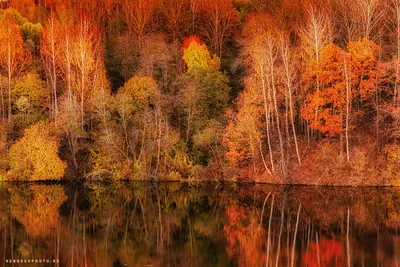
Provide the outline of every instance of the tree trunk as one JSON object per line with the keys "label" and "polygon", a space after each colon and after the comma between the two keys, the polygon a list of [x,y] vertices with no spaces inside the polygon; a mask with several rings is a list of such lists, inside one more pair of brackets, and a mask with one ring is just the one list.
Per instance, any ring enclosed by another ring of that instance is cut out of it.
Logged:
{"label": "tree trunk", "polygon": [[299,217],[301,209],[301,202],[300,202],[297,214],[296,224],[295,227],[295,231],[293,239],[293,243],[291,255],[291,266],[293,267],[294,265],[294,257],[296,245],[297,234],[299,219]]}
{"label": "tree trunk", "polygon": [[270,135],[270,122],[268,108],[267,96],[266,89],[264,73],[263,67],[261,63],[258,65],[260,66],[261,78],[262,84],[263,98],[265,117],[266,122],[267,138],[268,146],[269,150],[270,160],[272,171],[273,172],[275,171],[273,157],[271,144]]}
{"label": "tree trunk", "polygon": [[4,96],[3,79],[2,81],[0,77],[0,85],[1,101],[1,114],[2,122],[6,121],[5,120],[5,109]]}
{"label": "tree trunk", "polygon": [[271,244],[270,246],[271,240],[271,228],[273,212],[274,200],[274,194],[272,197],[272,201],[271,206],[269,220],[268,228],[267,245],[267,253],[266,266],[268,267],[269,265],[269,258],[270,250]]}
{"label": "tree trunk", "polygon": [[11,78],[12,74],[11,59],[11,45],[10,40],[9,38],[8,45],[8,59],[7,57],[8,63],[8,123],[11,124]]}
{"label": "tree trunk", "polygon": [[350,84],[346,60],[344,62],[344,68],[346,83],[346,123],[345,127],[346,143],[346,150],[347,162],[351,161],[350,160],[349,149],[349,126],[350,106]]}
{"label": "tree trunk", "polygon": [[58,115],[58,106],[57,89],[57,85],[56,66],[55,45],[54,32],[54,16],[55,15],[51,14],[51,50],[52,70],[52,79],[51,77],[52,83],[52,88],[54,100],[54,120],[57,121]]}
{"label": "tree trunk", "polygon": [[301,165],[301,159],[299,151],[298,143],[297,138],[294,120],[293,102],[292,97],[292,75],[289,64],[289,49],[286,43],[282,45],[282,57],[285,70],[285,76],[286,84],[288,92],[289,104],[289,109],[291,125],[295,145],[296,153],[299,165]]}
{"label": "tree trunk", "polygon": [[287,174],[286,165],[286,161],[284,155],[284,151],[282,135],[281,131],[279,113],[277,103],[277,97],[276,90],[277,92],[275,81],[275,74],[274,65],[275,63],[273,57],[274,57],[272,44],[269,44],[269,63],[270,77],[270,81],[272,93],[274,108],[276,119],[276,126],[277,128],[279,141],[281,158],[281,164],[283,175],[286,179]]}

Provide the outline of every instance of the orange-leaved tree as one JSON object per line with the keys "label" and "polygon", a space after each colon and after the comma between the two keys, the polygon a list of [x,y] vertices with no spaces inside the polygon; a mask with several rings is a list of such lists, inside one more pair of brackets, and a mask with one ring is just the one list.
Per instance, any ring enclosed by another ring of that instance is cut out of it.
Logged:
{"label": "orange-leaved tree", "polygon": [[341,142],[344,132],[346,136],[346,141],[347,159],[349,160],[348,132],[355,127],[354,116],[356,113],[353,109],[358,108],[358,113],[362,112],[364,108],[372,103],[371,99],[377,89],[378,73],[378,63],[377,56],[379,48],[375,43],[366,39],[362,40],[348,43],[348,53],[334,44],[330,44],[324,47],[319,62],[312,60],[307,65],[306,70],[303,76],[303,84],[307,94],[305,102],[301,112],[302,117],[310,123],[310,127],[328,136],[340,136]]}
{"label": "orange-leaved tree", "polygon": [[0,74],[2,74],[8,78],[8,121],[11,122],[11,117],[12,113],[11,106],[11,100],[12,78],[19,74],[23,68],[25,63],[29,60],[30,56],[26,51],[24,47],[24,42],[19,29],[17,18],[20,15],[11,9],[8,9],[1,13],[0,14]]}
{"label": "orange-leaved tree", "polygon": [[[249,163],[253,164],[254,171],[256,169],[257,161],[258,159],[262,159],[265,166],[264,156],[262,146],[264,129],[263,118],[264,114],[262,100],[259,96],[255,86],[251,86],[255,81],[250,77],[245,80],[245,82],[247,89],[240,94],[237,101],[237,113],[230,110],[226,114],[228,118],[228,125],[225,130],[223,138],[223,144],[226,150],[225,156],[229,162],[238,167],[242,167],[248,165]],[[269,171],[268,167],[265,168]]]}
{"label": "orange-leaved tree", "polygon": [[211,45],[213,52],[217,54],[221,58],[223,53],[225,43],[229,37],[233,35],[234,29],[239,25],[240,21],[239,13],[234,6],[231,0],[215,0],[211,1],[203,1],[201,6],[204,16],[203,32]]}
{"label": "orange-leaved tree", "polygon": [[324,48],[319,64],[314,60],[311,61],[303,77],[304,87],[308,93],[301,113],[304,119],[308,120],[311,128],[318,130],[322,133],[331,136],[341,133],[343,128],[342,119],[346,105],[346,84],[343,65],[348,55],[340,48],[334,44],[330,44]]}
{"label": "orange-leaved tree", "polygon": [[362,39],[364,40],[358,41],[350,42],[347,47],[350,57],[349,66],[351,70],[351,74],[352,94],[362,101],[366,104],[365,101],[371,100],[371,98],[375,93],[377,89],[377,84],[379,72],[378,67],[379,46],[375,43],[367,39]]}
{"label": "orange-leaved tree", "polygon": [[362,41],[350,42],[348,45],[348,53],[333,44],[326,45],[323,50],[320,62],[318,64],[315,60],[311,60],[308,65],[303,77],[303,84],[305,89],[308,94],[302,112],[303,118],[309,121],[312,128],[318,130],[322,133],[331,136],[341,133],[344,129],[343,116],[346,112],[347,104],[351,105],[352,101],[358,100],[360,108],[371,103],[371,98],[377,90],[378,68],[378,63],[377,56],[379,48],[375,43],[364,38]]}

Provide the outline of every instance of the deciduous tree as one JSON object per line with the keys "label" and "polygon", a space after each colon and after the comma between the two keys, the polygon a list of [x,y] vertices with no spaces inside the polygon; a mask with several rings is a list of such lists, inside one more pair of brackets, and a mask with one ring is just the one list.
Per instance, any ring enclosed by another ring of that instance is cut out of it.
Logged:
{"label": "deciduous tree", "polygon": [[205,114],[206,118],[215,118],[222,115],[227,107],[229,99],[229,93],[230,89],[228,85],[228,79],[226,75],[220,71],[220,60],[215,54],[212,58],[205,44],[201,42],[198,37],[193,36],[186,39],[183,46],[183,57],[188,69],[187,74],[193,78],[198,85],[203,88],[204,95],[202,97],[201,102],[202,110],[207,113]]}
{"label": "deciduous tree", "polygon": [[[303,80],[305,90],[308,92],[302,112],[302,117],[310,122],[310,127],[330,136],[334,136],[342,133],[343,127],[343,117],[346,105],[346,94],[343,64],[347,55],[342,49],[332,44],[325,46],[318,63],[316,59],[311,62],[310,71],[305,73]],[[316,80],[318,79],[320,81],[318,86]]]}
{"label": "deciduous tree", "polygon": [[54,131],[54,126],[40,121],[39,123],[25,130],[24,137],[17,141],[10,149],[10,156],[11,174],[14,179],[27,180],[40,180],[59,179],[63,176],[66,164],[58,157],[59,141]]}
{"label": "deciduous tree", "polygon": [[43,62],[43,66],[47,76],[49,85],[52,89],[52,102],[53,120],[57,120],[58,116],[59,109],[58,102],[58,95],[60,94],[60,90],[58,88],[58,78],[60,69],[61,61],[61,49],[63,41],[62,35],[63,31],[62,25],[60,23],[54,12],[51,12],[48,20],[45,26],[43,36],[41,42],[41,54]]}
{"label": "deciduous tree", "polygon": [[142,40],[143,36],[146,32],[146,30],[150,23],[154,12],[160,1],[158,0],[123,0],[122,5],[124,13],[124,19],[126,24],[128,28],[128,32],[134,36],[138,39],[138,51],[140,51],[143,45]]}
{"label": "deciduous tree", "polygon": [[8,122],[11,123],[11,117],[12,113],[11,108],[11,99],[12,79],[20,73],[25,65],[29,59],[29,55],[26,51],[24,47],[24,43],[22,38],[20,34],[19,28],[15,17],[13,11],[9,9],[4,12],[0,17],[0,43],[2,44],[0,47],[0,67],[1,71],[8,79]]}
{"label": "deciduous tree", "polygon": [[216,0],[212,1],[204,1],[202,6],[202,10],[206,16],[204,18],[206,27],[204,29],[205,34],[212,47],[212,51],[218,55],[216,56],[222,57],[225,43],[227,39],[231,36],[236,27],[239,23],[239,13],[233,5],[232,1],[228,0]]}
{"label": "deciduous tree", "polygon": [[[376,55],[379,47],[371,41],[364,39],[362,41],[352,42],[349,43],[347,52],[332,44],[330,44],[324,47],[319,63],[315,60],[311,61],[307,71],[304,73],[303,80],[304,85],[307,95],[302,111],[303,118],[310,122],[310,127],[330,136],[339,135],[342,142],[343,133],[346,133],[346,141],[347,159],[349,160],[348,134],[351,129],[355,127],[354,118],[351,113],[351,109],[354,103],[358,103],[357,107],[359,112],[372,103],[371,98],[374,94],[377,88],[378,71]],[[342,145],[339,150],[342,151]]]}
{"label": "deciduous tree", "polygon": [[41,119],[45,119],[47,115],[48,103],[50,97],[50,93],[49,89],[40,77],[40,76],[34,73],[29,73],[16,80],[14,86],[12,90],[12,95],[13,109],[16,116],[20,118],[19,125],[20,128],[24,128],[35,123]]}

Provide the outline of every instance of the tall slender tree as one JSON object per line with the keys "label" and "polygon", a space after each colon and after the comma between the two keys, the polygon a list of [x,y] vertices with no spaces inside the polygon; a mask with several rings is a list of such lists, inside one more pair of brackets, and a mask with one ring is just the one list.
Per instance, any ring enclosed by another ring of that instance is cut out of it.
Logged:
{"label": "tall slender tree", "polygon": [[230,0],[216,0],[212,1],[204,1],[203,6],[202,4],[204,14],[205,24],[206,28],[203,29],[211,45],[213,52],[217,54],[217,56],[221,58],[223,54],[224,45],[227,39],[232,33],[232,32],[239,23],[239,13],[235,8]]}
{"label": "tall slender tree", "polygon": [[52,88],[52,109],[53,113],[52,116],[53,120],[57,120],[59,111],[58,102],[58,73],[60,66],[60,58],[62,38],[62,27],[57,18],[54,12],[52,11],[46,24],[42,38],[41,45],[41,53],[43,64],[44,69],[46,73],[48,79],[49,87]]}
{"label": "tall slender tree", "polygon": [[8,122],[11,123],[11,117],[12,113],[11,106],[11,100],[12,78],[19,74],[29,59],[29,55],[24,48],[24,43],[22,38],[20,34],[19,28],[15,19],[14,15],[11,10],[6,10],[0,18],[0,43],[3,45],[0,45],[0,67],[2,72],[4,73],[8,80]]}

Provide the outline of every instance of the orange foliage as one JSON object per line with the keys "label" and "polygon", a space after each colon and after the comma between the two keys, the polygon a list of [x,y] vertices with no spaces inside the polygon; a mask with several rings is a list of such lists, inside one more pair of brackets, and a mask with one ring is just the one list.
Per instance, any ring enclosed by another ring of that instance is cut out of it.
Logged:
{"label": "orange foliage", "polygon": [[372,41],[365,39],[361,41],[350,42],[348,45],[348,49],[350,56],[350,66],[351,70],[352,78],[351,77],[353,87],[352,89],[353,95],[358,95],[363,100],[367,99],[374,95],[374,94],[377,89],[377,81],[379,73],[378,62],[379,46]]}
{"label": "orange foliage", "polygon": [[36,19],[35,14],[36,16],[36,8],[35,1],[33,0],[12,0],[9,6],[17,10],[25,17],[26,17],[31,21],[35,21]]}
{"label": "orange foliage", "polygon": [[[344,130],[344,118],[346,111],[347,100],[349,101],[349,105],[357,99],[365,100],[369,99],[375,92],[377,88],[378,71],[378,62],[376,58],[379,48],[374,42],[364,39],[365,40],[354,42],[350,42],[348,46],[348,53],[334,44],[330,44],[324,47],[319,64],[315,60],[311,60],[307,66],[303,78],[303,82],[305,89],[308,94],[301,112],[302,117],[310,122],[310,127],[330,136],[342,133]],[[349,94],[347,97],[347,90],[349,90]],[[355,127],[350,124],[350,128]],[[361,103],[365,105],[368,103]]]}
{"label": "orange foliage", "polygon": [[245,160],[249,153],[246,143],[248,139],[240,132],[236,130],[236,125],[235,115],[231,109],[227,111],[227,116],[230,120],[227,127],[226,127],[224,136],[223,141],[223,145],[226,147],[227,151],[225,154],[226,159],[235,166],[239,166],[246,163]]}
{"label": "orange foliage", "polygon": [[247,79],[246,82],[248,90],[243,91],[238,98],[237,107],[238,111],[234,112],[230,109],[226,114],[228,121],[228,125],[226,128],[222,143],[227,151],[225,155],[228,160],[235,166],[244,166],[249,163],[249,161],[258,159],[259,151],[262,141],[263,115],[263,111],[259,96],[258,96],[254,86],[251,86],[253,79]]}
{"label": "orange foliage", "polygon": [[30,58],[24,47],[24,43],[19,29],[15,15],[15,10],[9,9],[4,12],[0,18],[0,73],[2,73],[6,76],[14,77],[24,66],[24,65]]}
{"label": "orange foliage", "polygon": [[222,56],[223,48],[224,44],[226,40],[233,32],[235,28],[240,22],[239,13],[234,6],[232,0],[215,0],[211,1],[204,1],[202,6],[200,7],[203,11],[205,22],[204,26],[204,31],[206,36],[208,40],[211,45],[213,52],[217,54],[220,58]]}
{"label": "orange foliage", "polygon": [[342,49],[335,45],[331,44],[324,48],[319,65],[315,59],[311,61],[304,76],[303,81],[305,88],[309,93],[306,98],[304,107],[301,112],[302,117],[310,122],[310,127],[328,135],[333,136],[342,132],[343,125],[342,124],[343,114],[346,107],[346,83],[344,75],[344,63],[347,59],[347,55]]}

